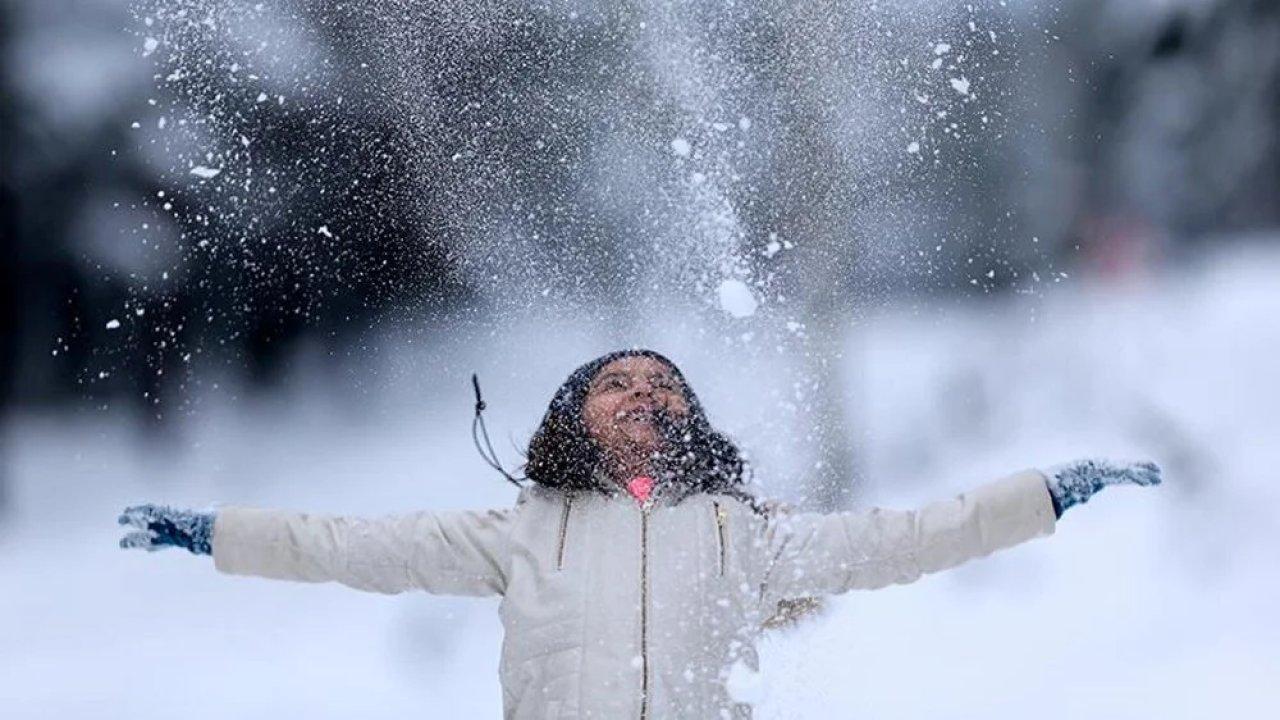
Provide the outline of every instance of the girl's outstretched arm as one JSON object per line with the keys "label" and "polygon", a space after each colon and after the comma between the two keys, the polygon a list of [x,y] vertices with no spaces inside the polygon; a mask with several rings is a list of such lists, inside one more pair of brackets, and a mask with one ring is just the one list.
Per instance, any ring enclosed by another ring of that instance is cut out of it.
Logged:
{"label": "girl's outstretched arm", "polygon": [[509,554],[508,529],[513,510],[423,512],[372,518],[333,516],[243,507],[223,507],[214,512],[199,512],[154,505],[127,507],[119,522],[140,529],[123,537],[121,547],[156,550],[171,546],[184,547],[196,554],[212,554],[216,569],[224,573],[309,582],[336,582],[362,590],[391,594],[416,589],[443,594],[474,595],[501,594],[505,588]]}
{"label": "girl's outstretched arm", "polygon": [[1115,463],[1099,460],[1083,460],[1042,469],[1027,470],[951,498],[908,511],[880,509],[833,513],[801,513],[770,518],[763,538],[770,554],[764,574],[765,591],[779,598],[843,592],[912,582],[923,576],[1037,537],[1053,534],[1060,513],[1107,485],[1125,483],[1152,485],[1160,481],[1159,469],[1152,463]]}

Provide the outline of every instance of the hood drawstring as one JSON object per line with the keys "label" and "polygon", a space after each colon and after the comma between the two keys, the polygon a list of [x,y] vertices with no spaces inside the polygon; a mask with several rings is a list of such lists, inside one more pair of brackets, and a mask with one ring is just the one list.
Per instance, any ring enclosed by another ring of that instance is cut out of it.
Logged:
{"label": "hood drawstring", "polygon": [[[482,414],[486,406],[482,398],[477,376],[474,372],[471,377],[476,400],[472,429],[473,441],[478,452],[486,463],[492,468],[503,475],[506,480],[518,487],[523,487],[520,481],[525,478],[517,478],[505,470],[492,446]],[[483,436],[484,445],[480,445]]]}

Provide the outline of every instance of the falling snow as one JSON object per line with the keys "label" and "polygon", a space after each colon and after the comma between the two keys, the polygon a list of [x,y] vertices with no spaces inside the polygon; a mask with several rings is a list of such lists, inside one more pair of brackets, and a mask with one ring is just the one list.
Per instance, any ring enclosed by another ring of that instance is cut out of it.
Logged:
{"label": "falling snow", "polygon": [[720,306],[724,312],[735,318],[745,318],[754,315],[758,306],[758,302],[748,286],[739,279],[725,279],[718,285],[717,292]]}

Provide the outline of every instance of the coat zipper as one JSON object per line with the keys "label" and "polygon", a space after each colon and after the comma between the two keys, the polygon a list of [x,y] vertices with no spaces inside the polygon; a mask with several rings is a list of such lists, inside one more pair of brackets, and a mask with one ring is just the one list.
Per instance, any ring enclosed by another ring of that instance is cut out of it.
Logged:
{"label": "coat zipper", "polygon": [[566,545],[567,529],[572,503],[572,495],[566,495],[564,502],[559,529],[559,537],[556,561],[556,569],[560,570],[563,566]]}
{"label": "coat zipper", "polygon": [[641,513],[641,598],[640,608],[641,660],[642,678],[640,720],[647,720],[648,715],[650,675],[647,644],[648,634],[648,578],[647,573],[648,555],[647,551],[648,539],[648,523],[649,507],[647,503],[642,506]]}
{"label": "coat zipper", "polygon": [[718,501],[713,501],[713,507],[716,521],[719,553],[719,576],[724,577],[726,566],[727,542],[727,513]]}

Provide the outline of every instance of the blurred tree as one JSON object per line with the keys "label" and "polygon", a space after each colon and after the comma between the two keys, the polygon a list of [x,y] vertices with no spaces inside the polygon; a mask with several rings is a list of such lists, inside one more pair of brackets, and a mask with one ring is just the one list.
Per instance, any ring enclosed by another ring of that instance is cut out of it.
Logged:
{"label": "blurred tree", "polygon": [[1060,53],[1048,70],[1057,73],[1065,65],[1073,82],[1056,86],[1064,92],[1052,109],[1073,108],[1055,151],[1078,171],[1060,174],[1051,191],[1061,199],[1073,198],[1069,225],[1057,231],[1068,240],[1067,251],[1079,243],[1099,269],[1123,272],[1151,259],[1155,243],[1185,244],[1280,225],[1280,154],[1275,133],[1280,120],[1280,5],[1266,0],[1221,0],[1193,5],[1137,6],[1082,0],[1064,8]]}
{"label": "blurred tree", "polygon": [[[853,315],[899,293],[987,292],[1017,284],[1040,260],[1034,234],[1068,254],[1077,236],[1171,228],[1188,236],[1221,227],[1275,225],[1278,183],[1276,3],[1228,0],[1116,22],[1122,4],[1081,0],[1064,7],[1062,40],[1048,44],[1038,18],[1013,30],[1003,9],[957,2],[936,6],[774,2],[717,6],[621,3],[567,8],[537,2],[384,0],[364,5],[305,1],[161,0],[144,3],[151,46],[122,35],[115,5],[76,15],[32,0],[4,6],[4,42],[85,27],[107,47],[140,43],[149,54],[72,132],[60,123],[66,111],[23,80],[39,53],[6,52],[3,79],[3,240],[18,262],[6,266],[0,309],[18,319],[1,329],[0,378],[27,400],[126,396],[153,417],[184,396],[188,362],[230,363],[266,384],[281,375],[297,343],[314,337],[336,356],[380,317],[441,314],[458,308],[541,307],[564,300],[638,308],[658,290],[703,301],[722,277],[743,278],[778,301],[772,320],[799,320],[809,328],[803,370],[820,472],[807,493],[819,506],[845,505],[857,469],[854,419],[842,415],[849,389],[839,357]],[[1063,119],[1026,132],[1064,157],[1042,181],[1029,182],[1005,132],[1014,111],[1040,106]],[[1018,63],[1043,56],[1062,86],[1026,75]],[[1046,197],[1015,218],[1010,197]],[[217,176],[191,175],[209,162]]]}
{"label": "blurred tree", "polygon": [[[6,423],[9,404],[16,378],[19,350],[18,340],[21,335],[21,316],[19,311],[24,260],[18,244],[19,223],[17,206],[19,197],[10,159],[15,149],[16,136],[13,119],[17,104],[6,74],[0,65],[0,259],[0,328],[0,514],[7,506],[7,485],[3,446],[7,441]],[[9,57],[12,47],[12,7],[7,3],[0,6],[0,58]]]}

